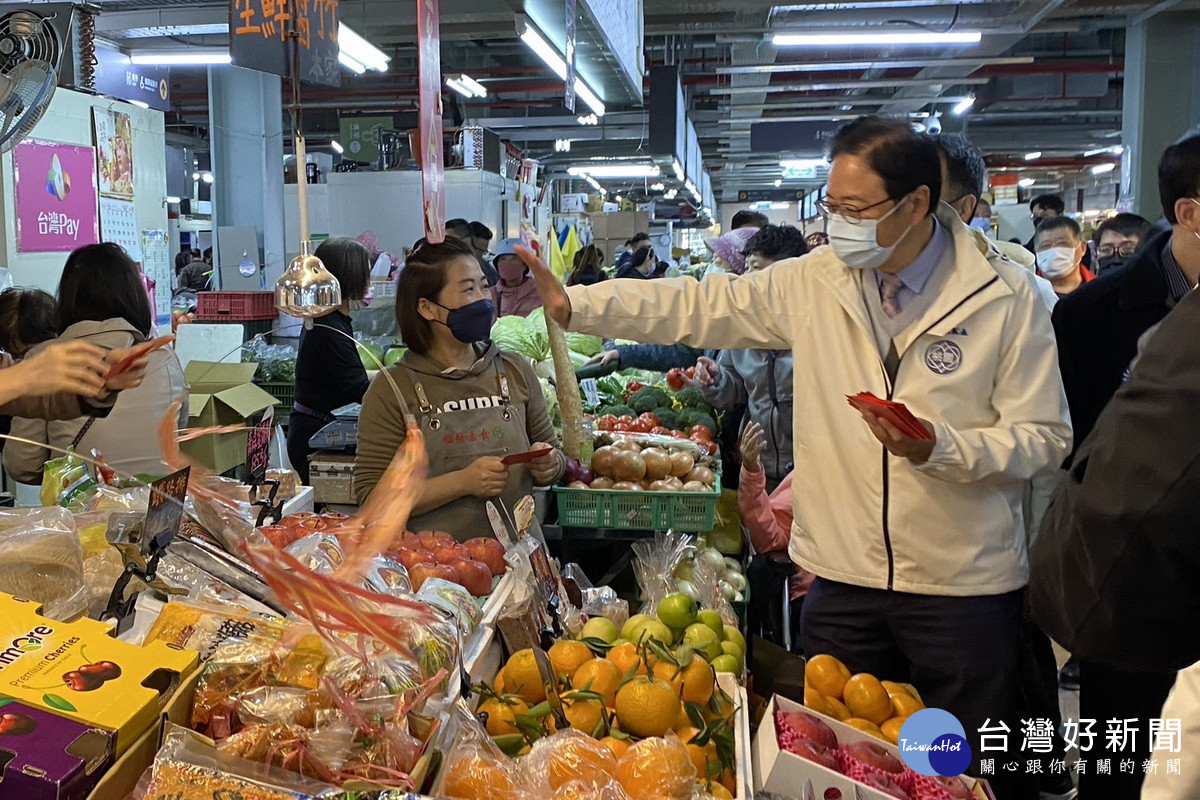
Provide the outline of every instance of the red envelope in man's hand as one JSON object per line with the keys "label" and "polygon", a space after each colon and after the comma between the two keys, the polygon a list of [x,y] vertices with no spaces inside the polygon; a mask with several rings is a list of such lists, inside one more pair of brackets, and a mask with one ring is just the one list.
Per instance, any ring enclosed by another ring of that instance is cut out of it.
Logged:
{"label": "red envelope in man's hand", "polygon": [[877,416],[887,420],[902,433],[910,438],[927,441],[932,441],[933,437],[909,410],[905,404],[889,400],[881,399],[869,392],[861,393],[847,397],[848,403],[858,411],[869,410]]}

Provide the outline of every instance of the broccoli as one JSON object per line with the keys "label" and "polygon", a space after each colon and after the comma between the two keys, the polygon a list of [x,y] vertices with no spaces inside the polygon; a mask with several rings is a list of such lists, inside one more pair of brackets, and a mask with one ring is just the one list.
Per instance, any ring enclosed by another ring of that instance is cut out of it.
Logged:
{"label": "broccoli", "polygon": [[661,426],[671,430],[680,430],[679,412],[667,407],[653,409],[653,413],[658,417]]}
{"label": "broccoli", "polygon": [[608,405],[599,409],[598,414],[600,416],[610,415],[618,417],[625,416],[635,417],[638,416],[628,405],[620,404]]}
{"label": "broccoli", "polygon": [[676,400],[685,408],[696,408],[707,409],[708,406],[700,389],[694,386],[686,386],[676,394]]}
{"label": "broccoli", "polygon": [[671,402],[667,393],[658,387],[646,386],[639,389],[629,398],[628,405],[638,414],[653,411],[660,407],[669,406]]}
{"label": "broccoli", "polygon": [[680,415],[680,427],[687,430],[696,425],[702,425],[709,429],[710,434],[714,437],[717,435],[718,427],[712,416],[696,409],[685,409]]}

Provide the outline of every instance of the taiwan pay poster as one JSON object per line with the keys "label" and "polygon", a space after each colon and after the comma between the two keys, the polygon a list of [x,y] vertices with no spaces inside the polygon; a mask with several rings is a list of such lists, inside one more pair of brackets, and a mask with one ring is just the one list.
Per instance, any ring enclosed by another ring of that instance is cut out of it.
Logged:
{"label": "taiwan pay poster", "polygon": [[95,243],[97,239],[96,157],[93,148],[54,142],[27,140],[16,145],[13,152],[16,202],[17,246],[19,252],[69,252],[83,245]]}

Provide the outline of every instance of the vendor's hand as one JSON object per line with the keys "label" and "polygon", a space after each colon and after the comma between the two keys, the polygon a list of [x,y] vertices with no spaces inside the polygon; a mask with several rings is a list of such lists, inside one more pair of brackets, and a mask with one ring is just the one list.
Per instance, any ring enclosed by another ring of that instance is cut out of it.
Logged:
{"label": "vendor's hand", "polygon": [[542,301],[546,315],[553,320],[565,330],[568,327],[571,315],[571,308],[568,296],[562,284],[543,260],[527,247],[518,244],[513,250],[529,269],[534,278],[538,294]]}
{"label": "vendor's hand", "polygon": [[750,472],[758,472],[761,468],[760,458],[766,447],[766,438],[762,427],[754,422],[749,422],[744,429],[739,445],[743,467]]}
{"label": "vendor's hand", "polygon": [[[562,462],[558,449],[553,449],[549,454],[533,460],[529,464],[529,469],[535,484],[541,486],[549,485],[558,477],[562,467]],[[530,450],[538,450],[554,446],[548,443],[536,442],[531,445]]]}
{"label": "vendor's hand", "polygon": [[194,322],[195,318],[194,314],[180,310],[174,310],[172,313],[172,332],[176,332],[180,326]]}
{"label": "vendor's hand", "polygon": [[104,350],[86,343],[76,341],[50,344],[40,351],[11,367],[11,374],[20,381],[25,396],[46,396],[61,393],[67,393],[92,398],[104,390],[103,376],[108,370]]}
{"label": "vendor's hand", "polygon": [[900,432],[891,422],[869,410],[860,410],[860,414],[867,423],[875,436],[892,455],[907,458],[918,465],[928,460],[936,443],[936,436],[933,426],[925,419],[918,419],[919,423],[928,430],[932,438],[928,440],[914,439]]}
{"label": "vendor's hand", "polygon": [[[128,369],[120,374],[115,376],[106,383],[105,389],[109,391],[119,391],[136,388],[142,384],[148,364],[149,354],[145,354],[131,363]],[[137,350],[137,346],[128,348],[112,350],[107,353],[105,358],[108,368],[115,366],[131,355]]]}
{"label": "vendor's hand", "polygon": [[585,364],[585,366],[594,366],[592,365],[606,366],[615,361],[619,362],[620,355],[618,351],[614,349],[604,351],[590,358]]}
{"label": "vendor's hand", "polygon": [[720,368],[714,360],[706,356],[700,356],[697,361],[694,372],[694,383],[699,387],[703,388],[712,386],[716,381],[720,372]]}
{"label": "vendor's hand", "polygon": [[462,471],[464,480],[470,494],[482,498],[492,498],[500,496],[507,482],[509,468],[502,461],[501,457],[486,456],[478,459]]}

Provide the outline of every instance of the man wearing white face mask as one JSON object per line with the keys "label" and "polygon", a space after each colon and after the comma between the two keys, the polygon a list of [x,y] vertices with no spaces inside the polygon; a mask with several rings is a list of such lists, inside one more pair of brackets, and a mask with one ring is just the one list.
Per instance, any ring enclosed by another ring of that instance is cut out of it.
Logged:
{"label": "man wearing white face mask", "polygon": [[1046,218],[1039,224],[1033,240],[1036,257],[1038,274],[1051,282],[1057,295],[1064,297],[1095,278],[1094,274],[1083,265],[1082,258],[1087,246],[1083,239],[1080,227],[1072,218],[1065,216]]}
{"label": "man wearing white face mask", "polygon": [[[830,174],[822,210],[829,221],[830,246],[748,275],[633,283],[616,281],[564,290],[546,266],[525,249],[518,251],[535,276],[548,315],[571,330],[614,335],[646,342],[706,347],[793,350],[794,521],[788,550],[794,562],[817,576],[805,602],[802,624],[805,654],[832,653],[854,671],[911,680],[929,705],[947,710],[961,720],[979,770],[980,728],[1002,722],[1012,731],[1021,730],[1017,648],[1028,568],[1022,510],[1025,483],[1062,459],[1070,445],[1070,426],[1049,316],[1021,267],[988,261],[950,206],[938,205],[942,178],[937,147],[902,121],[865,116],[842,128],[832,140]],[[863,390],[906,404],[927,429],[930,438],[912,438],[872,412],[855,413],[844,399]],[[1038,798],[1035,776],[1001,772],[988,778],[1003,800]]]}

